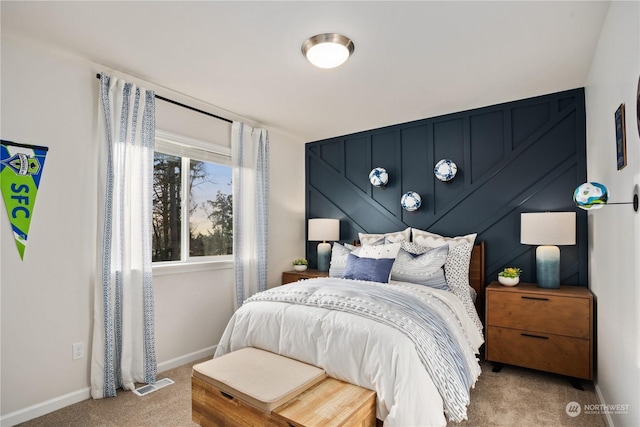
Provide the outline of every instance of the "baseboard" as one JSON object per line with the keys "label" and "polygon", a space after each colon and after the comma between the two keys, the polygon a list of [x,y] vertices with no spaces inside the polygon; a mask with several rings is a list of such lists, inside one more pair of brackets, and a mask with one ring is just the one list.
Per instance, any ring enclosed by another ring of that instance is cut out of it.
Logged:
{"label": "baseboard", "polygon": [[[33,405],[29,407],[8,414],[0,417],[0,427],[10,427],[25,422],[71,405],[91,398],[90,387],[83,389]],[[163,362],[158,364],[158,372],[163,372],[200,359],[213,356],[217,346],[212,346],[198,351]]]}
{"label": "baseboard", "polygon": [[21,410],[10,413],[0,418],[0,426],[5,427],[13,426],[47,414],[79,402],[89,399],[91,396],[89,387],[36,404]]}
{"label": "baseboard", "polygon": [[158,372],[163,372],[183,365],[207,357],[212,357],[215,352],[217,346],[212,346],[204,349],[163,362],[158,364]]}
{"label": "baseboard", "polygon": [[[601,404],[606,404],[605,400],[603,396],[600,388],[598,384],[594,382],[594,387],[597,397]],[[609,427],[614,427],[614,424],[610,414],[608,411],[604,411],[604,415],[605,419],[606,422]]]}

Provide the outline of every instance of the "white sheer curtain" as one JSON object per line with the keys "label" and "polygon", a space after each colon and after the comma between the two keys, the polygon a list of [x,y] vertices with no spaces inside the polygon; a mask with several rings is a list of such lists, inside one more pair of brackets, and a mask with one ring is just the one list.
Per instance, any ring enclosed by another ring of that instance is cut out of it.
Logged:
{"label": "white sheer curtain", "polygon": [[157,371],[154,338],[154,307],[151,262],[151,217],[155,123],[155,97],[153,92],[102,74],[100,85],[98,136],[100,147],[98,243],[98,264],[94,301],[94,327],[91,372],[91,393],[93,398],[114,397],[118,387],[130,390],[135,388],[135,383],[154,383]]}
{"label": "white sheer curtain", "polygon": [[233,195],[233,246],[236,287],[236,307],[240,307],[245,299],[257,292],[267,289],[267,257],[269,178],[269,137],[268,130],[250,127],[241,122],[234,122],[232,128]]}

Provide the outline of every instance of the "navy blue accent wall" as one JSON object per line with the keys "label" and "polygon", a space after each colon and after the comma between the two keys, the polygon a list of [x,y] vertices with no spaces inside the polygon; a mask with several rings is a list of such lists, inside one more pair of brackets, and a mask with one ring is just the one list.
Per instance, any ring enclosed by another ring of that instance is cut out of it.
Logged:
{"label": "navy blue accent wall", "polygon": [[[448,236],[454,236],[477,232],[486,243],[487,283],[496,279],[497,273],[506,266],[518,266],[525,270],[521,280],[535,282],[535,247],[520,244],[520,216],[521,212],[577,211],[577,246],[561,246],[561,283],[587,286],[587,213],[575,207],[572,201],[573,190],[586,180],[586,135],[584,89],[568,91],[361,132],[306,144],[306,218],[328,217],[341,219],[340,242],[358,240],[358,232],[373,233],[393,232],[413,227]],[[458,165],[458,174],[451,182],[441,182],[432,174],[435,162],[448,157]],[[386,189],[370,186],[367,174],[376,166],[384,167],[391,177]],[[417,212],[407,212],[400,207],[401,196],[409,190],[421,194],[423,205]],[[316,242],[307,242],[307,255],[312,267],[316,264]]]}

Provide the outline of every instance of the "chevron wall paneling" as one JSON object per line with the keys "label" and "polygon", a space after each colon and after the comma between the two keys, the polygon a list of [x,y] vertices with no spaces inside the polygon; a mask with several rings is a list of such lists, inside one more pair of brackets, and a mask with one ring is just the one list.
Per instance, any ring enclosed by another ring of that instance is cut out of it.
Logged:
{"label": "chevron wall paneling", "polygon": [[[561,246],[561,283],[587,286],[587,213],[575,207],[572,201],[573,189],[586,180],[586,135],[584,89],[573,90],[361,132],[306,144],[306,218],[337,218],[341,220],[340,242],[358,240],[358,232],[373,233],[391,232],[413,227],[449,236],[454,236],[477,232],[486,243],[487,283],[496,279],[497,273],[506,266],[520,266],[524,271],[521,280],[535,282],[535,246],[520,245],[520,214],[524,212],[577,211],[576,246]],[[446,157],[458,165],[458,173],[452,181],[440,182],[433,173],[435,163]],[[400,199],[406,191],[415,191],[422,196],[422,207],[412,213],[401,208]],[[389,174],[389,184],[382,188],[372,186],[367,177],[372,168],[385,167]],[[313,267],[316,261],[315,242],[307,242],[307,255]]]}

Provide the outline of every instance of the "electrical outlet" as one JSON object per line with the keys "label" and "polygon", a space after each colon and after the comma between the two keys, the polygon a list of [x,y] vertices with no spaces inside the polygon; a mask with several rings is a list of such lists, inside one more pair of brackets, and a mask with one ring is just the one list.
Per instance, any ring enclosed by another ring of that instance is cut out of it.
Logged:
{"label": "electrical outlet", "polygon": [[75,360],[80,359],[84,357],[84,344],[85,343],[82,342],[78,343],[73,343],[72,346],[72,356],[73,360]]}

